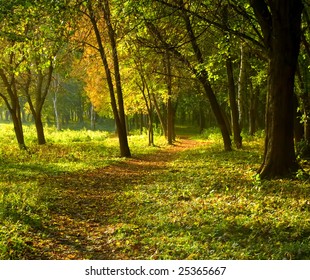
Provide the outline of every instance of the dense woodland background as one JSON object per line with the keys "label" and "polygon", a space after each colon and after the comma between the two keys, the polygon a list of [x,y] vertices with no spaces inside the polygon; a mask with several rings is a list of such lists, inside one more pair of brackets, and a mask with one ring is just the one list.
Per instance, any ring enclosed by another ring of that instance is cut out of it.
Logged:
{"label": "dense woodland background", "polygon": [[260,169],[261,177],[273,177],[284,176],[299,168],[296,160],[294,142],[307,147],[309,138],[308,118],[309,104],[308,90],[309,30],[308,2],[299,1],[247,1],[117,1],[28,1],[24,2],[10,1],[1,5],[1,89],[2,104],[0,116],[2,120],[13,121],[17,140],[21,149],[26,148],[22,127],[24,123],[33,121],[36,125],[39,144],[45,144],[44,124],[53,125],[60,129],[74,122],[79,128],[90,122],[90,128],[109,129],[99,124],[110,118],[114,119],[120,143],[121,156],[131,156],[127,138],[128,130],[148,128],[149,133],[149,145],[153,144],[154,129],[161,129],[170,144],[175,140],[175,123],[198,126],[200,131],[215,126],[220,127],[225,150],[232,150],[231,135],[237,148],[242,148],[241,132],[245,131],[252,135],[259,129],[266,129],[266,144],[264,161]]}
{"label": "dense woodland background", "polygon": [[[75,186],[74,176],[81,182],[100,182],[99,178],[80,175],[83,170],[98,168],[133,157],[154,153],[157,146],[178,145],[180,140],[195,136],[211,145],[208,151],[204,145],[198,147],[201,151],[186,152],[182,157],[185,168],[172,161],[171,173],[162,176],[169,188],[161,191],[178,204],[189,203],[181,209],[183,217],[197,213],[196,227],[187,225],[197,234],[203,220],[197,201],[207,194],[197,189],[209,177],[212,208],[216,198],[224,213],[250,211],[256,220],[234,220],[232,229],[225,223],[219,225],[215,232],[210,233],[207,227],[201,238],[217,238],[216,249],[208,249],[209,255],[181,250],[181,258],[308,258],[309,232],[309,212],[307,166],[310,153],[310,74],[310,3],[306,0],[173,0],[140,0],[54,0],[0,1],[0,108],[1,148],[0,159],[3,165],[1,221],[11,220],[0,231],[4,240],[13,242],[0,245],[3,258],[16,258],[39,257],[36,249],[51,245],[40,241],[36,244],[20,235],[21,230],[27,232],[31,228],[40,228],[48,204],[58,196],[64,196],[52,182],[67,178]],[[127,225],[127,229],[118,224],[114,228],[106,229],[108,233],[117,235],[110,245],[118,247],[126,236],[128,243],[117,253],[119,258],[136,258],[135,252],[145,259],[158,241],[151,240],[148,250],[139,243],[133,236],[136,231],[142,232],[142,226]],[[264,249],[253,246],[249,250],[232,252],[242,243],[253,241],[262,229],[265,237],[269,235],[268,227],[276,228],[269,239],[279,246],[288,238],[285,234],[275,237],[279,230],[286,230],[291,239],[276,255],[269,253],[276,248],[262,242]],[[267,209],[272,208],[276,216],[291,209],[294,218],[286,228],[287,220],[274,220],[260,228],[265,212],[259,211],[262,205]],[[156,194],[156,203],[160,204],[159,191],[161,182],[153,183],[146,175],[145,180]],[[109,257],[95,254],[81,255],[71,253],[71,258],[96,258]],[[289,196],[288,188],[295,185],[292,201],[282,201],[279,195]],[[270,201],[263,201],[263,192],[268,192],[266,186],[275,192]],[[143,203],[146,213],[138,213],[136,224],[141,224],[140,217],[154,211]],[[43,186],[52,192],[43,199],[37,188]],[[162,255],[153,252],[154,258],[176,257],[169,250]],[[183,188],[182,194],[169,184],[176,179]],[[192,174],[189,159],[194,167],[211,173]],[[233,211],[226,208],[237,194],[239,198]],[[218,251],[226,240],[232,241],[221,256]],[[120,199],[134,199],[131,190]],[[145,194],[145,189],[136,189],[137,198]],[[22,176],[30,184],[20,189]],[[70,258],[54,253],[46,258]],[[117,204],[111,203],[111,217],[115,214]],[[248,204],[242,198],[249,196],[255,202]],[[40,200],[45,210],[34,207]],[[261,179],[278,179],[265,184]],[[46,177],[46,184],[42,184],[42,171]],[[303,180],[294,183],[286,178]],[[162,203],[166,210],[173,205]],[[222,178],[221,172],[226,175],[229,182]],[[171,217],[177,222],[179,213]],[[60,177],[64,172],[70,172],[64,178]],[[284,207],[274,209],[280,202]],[[246,186],[255,186],[250,192]],[[237,188],[232,181],[241,183]],[[245,232],[238,227],[240,221]],[[256,209],[248,210],[250,204]]]}

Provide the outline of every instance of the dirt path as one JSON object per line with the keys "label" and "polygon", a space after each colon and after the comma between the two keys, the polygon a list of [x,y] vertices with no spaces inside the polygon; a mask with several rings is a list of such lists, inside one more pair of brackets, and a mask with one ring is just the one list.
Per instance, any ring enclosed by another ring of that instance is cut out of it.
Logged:
{"label": "dirt path", "polygon": [[53,186],[56,191],[57,199],[52,202],[51,218],[47,224],[43,226],[45,230],[34,233],[33,240],[33,246],[36,252],[41,252],[30,256],[30,259],[114,259],[113,251],[109,245],[109,236],[113,230],[109,225],[108,220],[115,215],[115,206],[113,209],[113,204],[122,190],[131,185],[136,185],[150,182],[154,176],[160,176],[162,172],[168,168],[168,164],[177,158],[179,152],[196,147],[201,144],[193,140],[183,139],[173,146],[162,148],[156,153],[138,158],[132,158],[120,163],[103,168],[88,172],[66,175],[55,178],[51,178],[49,184]]}

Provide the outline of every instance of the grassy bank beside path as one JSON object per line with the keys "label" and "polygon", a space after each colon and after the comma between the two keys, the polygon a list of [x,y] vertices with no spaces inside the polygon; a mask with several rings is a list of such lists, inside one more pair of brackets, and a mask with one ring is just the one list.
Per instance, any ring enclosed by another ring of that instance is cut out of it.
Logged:
{"label": "grassy bank beside path", "polygon": [[[17,154],[12,150],[1,150],[0,205],[0,258],[5,259],[310,259],[310,189],[308,180],[286,180],[260,181],[254,175],[261,162],[262,138],[246,139],[242,150],[227,153],[222,151],[222,145],[215,136],[205,141],[181,139],[172,146],[162,145],[147,149],[138,137],[129,138],[136,156],[128,160],[117,158],[117,139],[88,139],[79,137],[83,140],[67,143],[55,142],[44,147],[33,146],[33,154]],[[56,157],[61,151],[62,157]]]}

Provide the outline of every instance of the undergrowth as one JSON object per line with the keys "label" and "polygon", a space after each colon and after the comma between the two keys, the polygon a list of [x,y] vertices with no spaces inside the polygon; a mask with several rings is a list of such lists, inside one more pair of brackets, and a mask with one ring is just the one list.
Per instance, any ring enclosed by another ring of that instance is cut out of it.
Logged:
{"label": "undergrowth", "polygon": [[[105,206],[104,231],[108,236],[107,244],[115,259],[310,259],[310,198],[309,180],[284,180],[262,181],[256,178],[256,171],[261,161],[263,141],[261,137],[244,138],[244,148],[237,151],[223,152],[218,133],[212,130],[207,136],[207,144],[181,152],[175,160],[168,162],[166,168],[155,173],[151,173],[141,180],[135,180],[119,188],[111,203]],[[39,232],[43,232],[49,218],[49,214],[57,195],[53,188],[56,176],[69,176],[125,160],[118,157],[118,140],[105,132],[92,132],[87,130],[76,132],[67,130],[59,132],[48,131],[47,136],[49,143],[43,146],[36,145],[32,126],[26,132],[30,150],[26,152],[17,150],[11,128],[3,125],[0,140],[0,259],[27,259],[34,255],[40,255],[40,252],[34,252],[33,242]],[[145,154],[157,152],[157,147],[147,147],[147,136],[133,135],[129,139],[133,154]],[[164,145],[164,139],[157,139],[159,145]]]}
{"label": "undergrowth", "polygon": [[222,151],[222,146],[215,141],[206,147],[186,151],[180,154],[179,158],[170,164],[168,170],[151,183],[129,186],[119,197],[117,207],[122,207],[122,215],[113,218],[115,232],[111,237],[112,243],[120,258],[137,259],[310,259],[310,222],[309,181],[287,180],[261,181],[256,179],[256,170],[259,166],[262,148],[262,139],[253,137],[251,142],[246,141],[242,150],[228,153]]}
{"label": "undergrowth", "polygon": [[[52,188],[39,186],[39,182],[51,180],[56,176],[68,174],[85,170],[91,170],[125,160],[119,157],[118,139],[108,132],[84,130],[76,131],[68,129],[59,131],[49,127],[45,128],[47,145],[37,145],[35,127],[31,125],[24,127],[25,139],[27,146],[27,151],[22,151],[18,149],[12,125],[8,124],[0,124],[0,168],[1,172],[0,179],[0,259],[18,259],[29,258],[33,251],[31,237],[28,232],[40,230],[43,222],[47,219],[50,204],[56,194]],[[132,135],[129,139],[133,154],[145,154],[155,152],[157,147],[147,147],[147,139],[145,135]],[[162,145],[165,141],[159,136],[155,141]]]}

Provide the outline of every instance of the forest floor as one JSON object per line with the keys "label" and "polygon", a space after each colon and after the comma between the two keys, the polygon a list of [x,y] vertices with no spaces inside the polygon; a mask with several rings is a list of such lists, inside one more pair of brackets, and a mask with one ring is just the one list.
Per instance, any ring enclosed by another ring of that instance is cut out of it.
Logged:
{"label": "forest floor", "polygon": [[40,184],[53,186],[55,200],[51,202],[50,217],[38,232],[33,232],[31,246],[34,250],[26,257],[30,259],[113,259],[127,258],[115,249],[120,245],[111,237],[119,228],[122,224],[110,222],[121,217],[124,209],[132,209],[138,205],[123,205],[123,208],[118,208],[120,203],[116,202],[123,193],[131,187],[150,184],[169,169],[169,164],[178,157],[179,153],[186,150],[204,146],[208,143],[184,138],[173,145],[160,148],[154,153],[136,157],[101,168],[89,171],[66,174],[55,177],[45,178]]}
{"label": "forest floor", "polygon": [[[164,138],[156,138],[157,147],[147,147],[147,135],[133,135],[129,137],[133,158],[125,159],[118,157],[118,140],[106,132],[74,131],[49,132],[50,142],[45,146],[30,145],[29,152],[21,152],[12,144],[8,129],[5,137],[0,135],[0,213],[0,259],[49,259],[56,260],[79,259],[155,260],[214,259],[310,259],[310,178],[301,170],[292,179],[260,180],[256,173],[262,161],[264,140],[261,135],[250,136],[244,135],[243,148],[229,152],[223,151],[221,134],[211,129],[195,140],[182,137],[172,146],[168,146]],[[29,136],[34,135],[30,127]]]}

